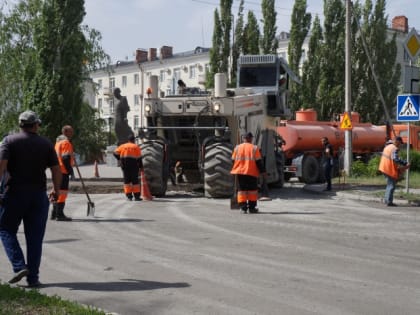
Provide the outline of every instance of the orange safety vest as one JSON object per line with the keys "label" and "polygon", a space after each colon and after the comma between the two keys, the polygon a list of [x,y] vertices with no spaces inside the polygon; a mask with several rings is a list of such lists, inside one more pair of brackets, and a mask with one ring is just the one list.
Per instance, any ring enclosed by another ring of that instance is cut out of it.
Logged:
{"label": "orange safety vest", "polygon": [[140,158],[141,156],[141,151],[140,147],[136,144],[134,143],[128,142],[119,146],[114,152],[121,157],[119,158],[122,159],[129,159],[131,158],[136,160]]}
{"label": "orange safety vest", "polygon": [[388,144],[384,149],[381,158],[379,166],[379,171],[397,180],[398,180],[399,176],[398,166],[396,162],[392,159],[394,152],[399,149],[393,144]]}
{"label": "orange safety vest", "polygon": [[259,170],[257,166],[256,161],[261,159],[261,155],[260,151],[257,146],[250,143],[243,143],[236,146],[232,154],[232,159],[234,162],[231,172],[231,174],[235,174],[248,175],[256,177],[260,176],[259,175]]}
{"label": "orange safety vest", "polygon": [[74,167],[74,155],[73,146],[71,142],[65,137],[61,136],[55,145],[55,150],[58,158],[61,171],[64,174],[69,174],[63,162],[63,158],[67,156],[70,156],[70,165]]}

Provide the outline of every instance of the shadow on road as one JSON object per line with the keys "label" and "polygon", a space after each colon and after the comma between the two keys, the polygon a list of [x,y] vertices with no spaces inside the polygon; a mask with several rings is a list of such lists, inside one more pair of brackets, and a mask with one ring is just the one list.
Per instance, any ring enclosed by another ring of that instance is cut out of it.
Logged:
{"label": "shadow on road", "polygon": [[121,281],[115,282],[76,282],[54,283],[43,284],[43,287],[58,287],[67,288],[71,290],[98,291],[108,292],[113,291],[134,291],[153,290],[167,288],[184,288],[192,286],[188,283],[182,282],[177,282],[173,283],[152,281],[141,280],[131,279],[121,279]]}

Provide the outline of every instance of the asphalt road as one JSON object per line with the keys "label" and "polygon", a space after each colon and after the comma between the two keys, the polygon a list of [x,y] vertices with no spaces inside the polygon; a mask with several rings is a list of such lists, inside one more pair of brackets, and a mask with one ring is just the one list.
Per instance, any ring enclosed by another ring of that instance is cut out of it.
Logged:
{"label": "asphalt road", "polygon": [[[86,217],[86,196],[71,193],[65,213],[74,217],[73,223],[49,221],[45,241],[40,280],[46,285],[39,291],[120,314],[241,314],[329,314],[333,315],[368,314],[420,314],[420,211],[418,207],[401,207],[390,208],[373,201],[357,201],[340,194],[309,192],[293,185],[273,193],[274,200],[259,203],[261,212],[257,214],[242,214],[229,208],[229,201],[225,199],[208,199],[181,192],[170,194],[165,198],[135,203],[126,201],[122,194],[108,194],[92,195],[96,210],[94,217]],[[11,277],[11,269],[3,251],[0,251],[0,278],[4,281]],[[18,235],[24,244],[23,233]]]}

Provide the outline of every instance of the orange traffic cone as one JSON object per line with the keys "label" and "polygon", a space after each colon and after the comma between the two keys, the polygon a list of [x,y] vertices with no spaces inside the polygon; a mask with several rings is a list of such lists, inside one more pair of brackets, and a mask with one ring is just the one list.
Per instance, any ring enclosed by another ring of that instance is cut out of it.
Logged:
{"label": "orange traffic cone", "polygon": [[99,178],[100,177],[99,174],[98,168],[98,164],[97,160],[95,160],[94,165],[94,176],[95,178]]}
{"label": "orange traffic cone", "polygon": [[143,200],[149,200],[149,201],[153,199],[153,197],[150,192],[145,175],[143,170],[141,170],[141,196]]}

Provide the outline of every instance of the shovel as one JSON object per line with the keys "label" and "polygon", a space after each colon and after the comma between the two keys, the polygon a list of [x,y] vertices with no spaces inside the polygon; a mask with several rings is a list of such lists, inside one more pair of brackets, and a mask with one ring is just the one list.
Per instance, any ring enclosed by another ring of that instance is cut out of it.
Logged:
{"label": "shovel", "polygon": [[94,202],[92,202],[88,193],[82,177],[78,166],[75,160],[74,164],[81,182],[82,186],[88,200],[87,207],[87,216],[94,216],[95,211],[95,207]]}

